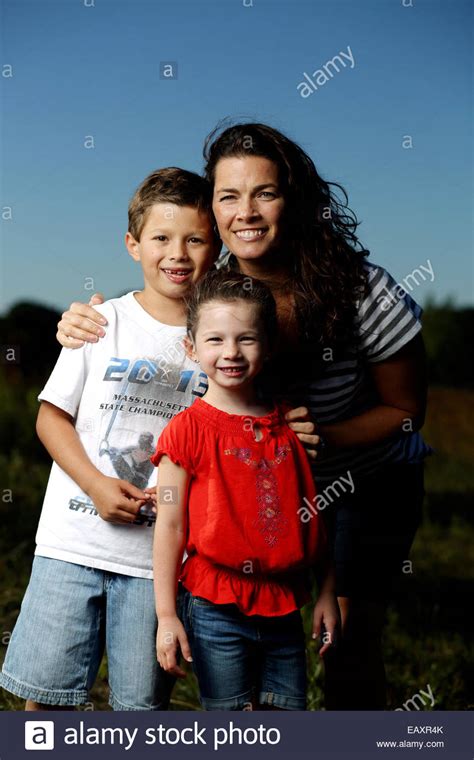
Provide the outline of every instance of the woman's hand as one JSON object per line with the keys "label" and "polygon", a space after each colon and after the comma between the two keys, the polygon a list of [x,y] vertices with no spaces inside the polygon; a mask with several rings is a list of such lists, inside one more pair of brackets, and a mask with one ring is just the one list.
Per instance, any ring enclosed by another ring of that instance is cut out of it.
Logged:
{"label": "woman's hand", "polygon": [[316,425],[311,419],[309,411],[306,407],[300,407],[289,410],[286,414],[285,418],[289,426],[297,435],[306,450],[307,456],[311,459],[316,459],[318,452],[318,445],[320,442],[320,438],[316,433]]}
{"label": "woman's hand", "polygon": [[98,312],[92,306],[104,303],[104,296],[99,293],[93,295],[88,305],[80,302],[74,302],[67,311],[62,314],[62,318],[58,324],[58,329],[56,337],[58,341],[63,347],[70,348],[78,348],[84,345],[84,342],[98,342],[99,338],[104,336],[105,332],[103,326],[107,325],[107,320]]}
{"label": "woman's hand", "polygon": [[321,658],[331,645],[335,645],[340,625],[340,617],[339,606],[335,594],[331,591],[321,593],[314,608],[313,617],[312,639],[321,638],[323,644],[319,652]]}
{"label": "woman's hand", "polygon": [[175,615],[160,618],[158,626],[156,645],[157,657],[159,663],[163,670],[179,678],[184,678],[187,674],[178,664],[177,652],[179,648],[184,659],[188,662],[192,662],[191,650],[187,636],[184,627],[178,617]]}

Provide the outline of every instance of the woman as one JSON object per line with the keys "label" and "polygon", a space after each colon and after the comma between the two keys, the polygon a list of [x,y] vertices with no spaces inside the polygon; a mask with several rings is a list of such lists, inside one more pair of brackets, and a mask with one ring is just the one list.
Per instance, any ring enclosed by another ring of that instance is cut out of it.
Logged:
{"label": "woman", "polygon": [[[311,160],[300,147],[272,127],[260,124],[243,124],[215,130],[205,143],[206,175],[213,186],[213,209],[220,236],[228,251],[220,263],[266,282],[272,289],[278,308],[278,355],[266,375],[274,393],[282,393],[291,404],[308,406],[315,423],[299,423],[308,445],[319,450],[313,469],[320,493],[317,505],[308,504],[308,520],[312,509],[324,510],[333,541],[343,634],[338,646],[325,659],[327,709],[385,709],[385,678],[381,644],[384,616],[392,582],[406,559],[420,518],[423,494],[423,460],[429,450],[417,432],[423,424],[426,400],[425,369],[419,307],[383,268],[365,262],[366,252],[356,237],[357,220],[347,206],[347,197],[341,187],[323,181]],[[64,346],[73,347],[98,330],[94,309],[75,303],[58,324],[58,338]],[[345,201],[339,200],[331,187],[339,187]]]}

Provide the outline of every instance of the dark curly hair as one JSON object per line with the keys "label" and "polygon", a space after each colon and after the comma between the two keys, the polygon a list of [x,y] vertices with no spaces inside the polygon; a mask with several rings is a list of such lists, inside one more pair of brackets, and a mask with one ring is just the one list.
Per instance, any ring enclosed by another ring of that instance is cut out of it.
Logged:
{"label": "dark curly hair", "polygon": [[370,253],[360,244],[356,232],[359,222],[348,206],[348,197],[343,187],[336,183],[325,181],[319,174],[312,160],[298,145],[276,129],[260,123],[246,123],[227,126],[229,120],[224,120],[207,136],[204,147],[205,176],[214,185],[216,166],[220,160],[228,157],[259,156],[273,161],[278,167],[280,187],[285,198],[284,237],[283,244],[293,271],[294,281],[291,285],[294,294],[301,338],[312,345],[341,347],[354,341],[355,334],[356,301],[366,292],[366,276],[363,259]]}

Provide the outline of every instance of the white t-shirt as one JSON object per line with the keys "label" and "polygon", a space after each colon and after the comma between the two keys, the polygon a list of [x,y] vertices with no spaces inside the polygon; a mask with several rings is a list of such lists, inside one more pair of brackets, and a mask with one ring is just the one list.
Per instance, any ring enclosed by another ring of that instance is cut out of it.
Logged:
{"label": "white t-shirt", "polygon": [[[63,349],[52,373],[39,398],[65,411],[74,418],[76,431],[92,463],[105,475],[127,480],[142,489],[156,484],[156,472],[150,460],[160,434],[171,418],[204,394],[207,388],[207,379],[196,364],[186,357],[182,343],[186,328],[162,324],[149,315],[138,303],[133,292],[96,307],[108,320],[106,335],[97,344],[88,344],[77,350]],[[118,526],[102,520],[90,499],[57,464],[53,463],[36,537],[38,555],[137,577],[152,578],[152,540],[154,517],[144,514],[132,525]]]}

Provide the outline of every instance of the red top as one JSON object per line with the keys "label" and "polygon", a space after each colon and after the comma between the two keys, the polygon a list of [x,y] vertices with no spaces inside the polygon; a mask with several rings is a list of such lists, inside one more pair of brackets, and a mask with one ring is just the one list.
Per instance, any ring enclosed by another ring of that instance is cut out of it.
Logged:
{"label": "red top", "polygon": [[[309,598],[306,569],[318,562],[325,547],[324,527],[315,507],[308,521],[308,504],[315,505],[316,490],[307,456],[295,433],[285,424],[283,407],[277,407],[265,417],[256,417],[227,414],[198,398],[190,408],[176,415],[160,436],[152,461],[156,466],[164,454],[191,474],[188,499],[187,558],[182,569],[181,580],[189,592],[218,604],[235,603],[244,614],[272,616],[283,615],[300,608]],[[263,433],[260,441],[254,439],[257,428]]]}

